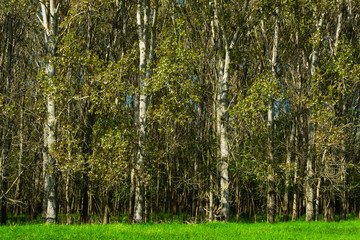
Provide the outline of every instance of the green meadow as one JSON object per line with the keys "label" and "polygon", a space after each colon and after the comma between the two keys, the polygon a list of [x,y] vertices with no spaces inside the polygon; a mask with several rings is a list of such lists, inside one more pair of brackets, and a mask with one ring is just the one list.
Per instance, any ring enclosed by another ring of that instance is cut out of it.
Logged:
{"label": "green meadow", "polygon": [[262,223],[223,223],[219,222],[203,224],[179,224],[175,223],[153,224],[137,224],[131,225],[127,224],[87,225],[48,225],[44,224],[22,225],[0,226],[0,239],[4,240],[7,239],[198,239],[196,240],[205,239],[338,239],[360,239],[360,220],[352,220],[340,222],[292,222],[272,224]]}

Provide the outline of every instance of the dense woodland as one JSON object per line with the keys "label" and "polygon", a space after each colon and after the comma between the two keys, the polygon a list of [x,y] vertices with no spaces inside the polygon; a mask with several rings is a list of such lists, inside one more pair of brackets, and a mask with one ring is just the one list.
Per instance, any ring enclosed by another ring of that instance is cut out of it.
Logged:
{"label": "dense woodland", "polygon": [[360,55],[360,2],[355,0],[93,0],[0,0],[0,141],[1,153],[0,172],[1,224],[21,216],[29,222],[40,218],[48,223],[135,222],[162,222],[176,219],[183,222],[236,221],[257,217],[269,222],[297,220],[304,215],[307,221],[319,220],[330,221],[346,219],[347,214],[360,216]]}

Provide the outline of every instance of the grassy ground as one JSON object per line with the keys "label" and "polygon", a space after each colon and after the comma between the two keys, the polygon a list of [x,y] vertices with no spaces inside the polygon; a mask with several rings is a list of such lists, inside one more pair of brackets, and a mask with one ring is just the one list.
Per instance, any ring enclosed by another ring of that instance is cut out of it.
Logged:
{"label": "grassy ground", "polygon": [[255,224],[235,223],[214,223],[191,225],[193,224],[148,224],[136,225],[120,224],[98,225],[46,225],[42,224],[2,226],[0,228],[0,239],[4,240],[7,239],[198,239],[283,239],[360,239],[360,220],[337,222],[293,222],[272,224],[260,223]]}

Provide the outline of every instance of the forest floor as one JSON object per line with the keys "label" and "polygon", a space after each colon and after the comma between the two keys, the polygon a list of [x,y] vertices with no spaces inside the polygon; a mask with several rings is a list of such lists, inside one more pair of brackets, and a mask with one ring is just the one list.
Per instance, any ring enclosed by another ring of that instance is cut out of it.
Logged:
{"label": "forest floor", "polygon": [[4,240],[7,239],[195,239],[199,240],[204,239],[338,239],[360,239],[360,220],[351,220],[340,222],[292,222],[271,224],[263,223],[250,224],[242,223],[224,223],[218,222],[203,224],[180,224],[174,223],[152,224],[136,224],[132,225],[126,224],[114,224],[102,225],[98,224],[78,225],[54,225],[38,224],[20,225],[0,226],[0,239]]}

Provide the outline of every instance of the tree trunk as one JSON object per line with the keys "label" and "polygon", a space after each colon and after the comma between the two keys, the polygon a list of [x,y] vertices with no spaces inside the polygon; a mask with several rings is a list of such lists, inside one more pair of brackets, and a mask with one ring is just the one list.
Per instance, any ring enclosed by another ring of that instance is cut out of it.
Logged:
{"label": "tree trunk", "polygon": [[316,189],[315,206],[315,221],[319,221],[319,217],[320,201],[320,194],[321,180],[321,176],[320,178],[319,176],[317,185]]}
{"label": "tree trunk", "polygon": [[211,157],[209,151],[208,153],[208,160],[209,178],[209,193],[208,191],[209,197],[209,204],[208,221],[211,222],[212,222],[214,218],[214,212],[213,214],[214,204],[214,200],[213,193],[214,189],[213,182],[213,173],[211,165]]}
{"label": "tree trunk", "polygon": [[291,159],[293,155],[293,148],[295,136],[295,129],[296,129],[295,125],[295,121],[293,118],[292,122],[292,126],[291,129],[290,138],[288,144],[287,154],[286,159],[285,181],[285,185],[284,202],[284,220],[285,222],[289,220],[289,198],[290,180],[291,160]]}
{"label": "tree trunk", "polygon": [[[56,205],[55,172],[55,160],[54,156],[55,146],[55,123],[56,119],[55,110],[55,94],[53,90],[51,90],[46,97],[47,101],[47,115],[44,128],[44,141],[43,162],[44,184],[44,188],[43,221],[47,223],[54,223],[56,219]],[[43,2],[40,3],[43,18],[42,21],[45,33],[45,42],[48,58],[50,59],[54,57],[56,53],[57,20],[57,9],[55,0],[49,0],[49,7]],[[47,60],[45,64],[45,75],[46,79],[52,87],[55,74],[55,65],[51,60]]]}
{"label": "tree trunk", "polygon": [[69,225],[71,224],[71,210],[70,193],[70,176],[68,173],[66,176],[65,197],[66,197],[66,209],[67,217],[66,224]]}
{"label": "tree trunk", "polygon": [[[143,177],[144,173],[143,164],[145,155],[146,133],[146,123],[148,103],[147,99],[148,97],[146,91],[147,85],[147,81],[151,76],[150,69],[147,68],[147,64],[150,66],[154,58],[154,50],[156,38],[156,29],[158,4],[156,0],[155,6],[152,10],[152,15],[151,34],[150,45],[148,42],[148,35],[150,12],[149,1],[138,0],[137,11],[137,22],[139,43],[140,59],[140,63],[139,67],[140,73],[140,81],[139,86],[140,92],[138,124],[139,129],[138,148],[137,156],[135,164],[135,174],[136,184],[135,190],[134,223],[143,223],[144,187]],[[143,21],[141,19],[141,11],[144,10]],[[149,47],[149,56],[146,55]]]}
{"label": "tree trunk", "polygon": [[110,195],[109,197],[110,193],[109,190],[106,190],[104,194],[105,195],[103,200],[104,202],[104,211],[103,224],[109,224],[110,214]]}
{"label": "tree trunk", "polygon": [[[229,82],[229,73],[231,61],[231,52],[239,38],[240,30],[240,24],[232,34],[232,39],[229,39],[226,31],[223,13],[221,3],[216,0],[214,2],[214,25],[215,25],[218,44],[218,64],[217,101],[217,134],[219,139],[220,151],[219,157],[220,173],[221,208],[221,214],[224,221],[228,221],[230,217],[230,213],[229,174],[228,166],[229,156],[229,143],[227,130],[228,120],[228,111],[229,103],[228,96],[229,92],[228,88]],[[245,20],[245,15],[249,1],[245,0],[241,17],[244,22]]]}
{"label": "tree trunk", "polygon": [[[346,176],[347,172],[346,167],[346,143],[345,139],[346,135],[345,126],[344,126],[343,127],[343,131],[344,138],[341,142],[341,146],[340,167],[340,209],[339,220],[346,220],[347,207],[346,190],[347,192],[346,185]],[[342,116],[344,119],[344,125],[346,124],[345,120],[346,118],[346,100],[344,95],[343,97]]]}
{"label": "tree trunk", "polygon": [[[275,188],[275,184],[274,163],[273,148],[274,150],[274,124],[273,117],[274,105],[274,101],[273,96],[269,96],[268,115],[268,150],[269,158],[268,193],[268,201],[267,205],[268,211],[267,223],[273,223],[275,218],[275,211],[276,205],[275,201],[276,199]],[[274,34],[273,46],[271,63],[272,75],[272,81],[276,81],[277,56],[278,51],[279,31],[279,19],[280,9],[278,5],[276,8],[276,20]]]}
{"label": "tree trunk", "polygon": [[[24,98],[26,98],[22,95],[20,111],[20,118],[19,137],[19,146],[18,165],[18,175],[16,184],[15,197],[16,200],[19,200],[21,192],[21,177],[23,170],[23,158],[24,138]],[[20,211],[20,206],[16,206],[15,209],[15,216],[18,216],[16,215],[21,214]]]}
{"label": "tree trunk", "polygon": [[273,151],[273,125],[273,104],[273,98],[269,99],[268,114],[268,150],[269,157],[268,176],[268,181],[267,202],[267,222],[269,223],[273,223],[275,219],[275,213],[276,205],[275,201],[276,197],[275,190],[275,175],[273,167],[274,162]]}
{"label": "tree trunk", "polygon": [[[312,119],[312,110],[310,107],[308,110],[308,125],[307,138],[308,150],[306,162],[306,175],[307,175],[305,183],[306,205],[306,221],[312,221],[315,219],[314,208],[314,175],[313,166],[314,156],[313,158],[314,150],[314,144],[315,132],[314,125]],[[319,37],[317,33],[315,37],[316,41],[313,47],[312,57],[311,60],[310,67],[309,86],[308,84],[309,91],[309,95],[310,101],[312,98],[312,78],[315,73],[318,60],[320,39],[320,35]],[[324,17],[323,13],[316,27],[317,32],[318,32],[320,31]]]}
{"label": "tree trunk", "polygon": [[293,197],[293,206],[292,217],[292,221],[297,221],[298,215],[298,206],[299,202],[298,189],[298,181],[299,175],[298,177],[299,159],[300,144],[299,142],[300,140],[299,133],[300,132],[295,130],[296,138],[295,146],[297,153],[295,156],[294,171],[293,186],[294,190]]}

